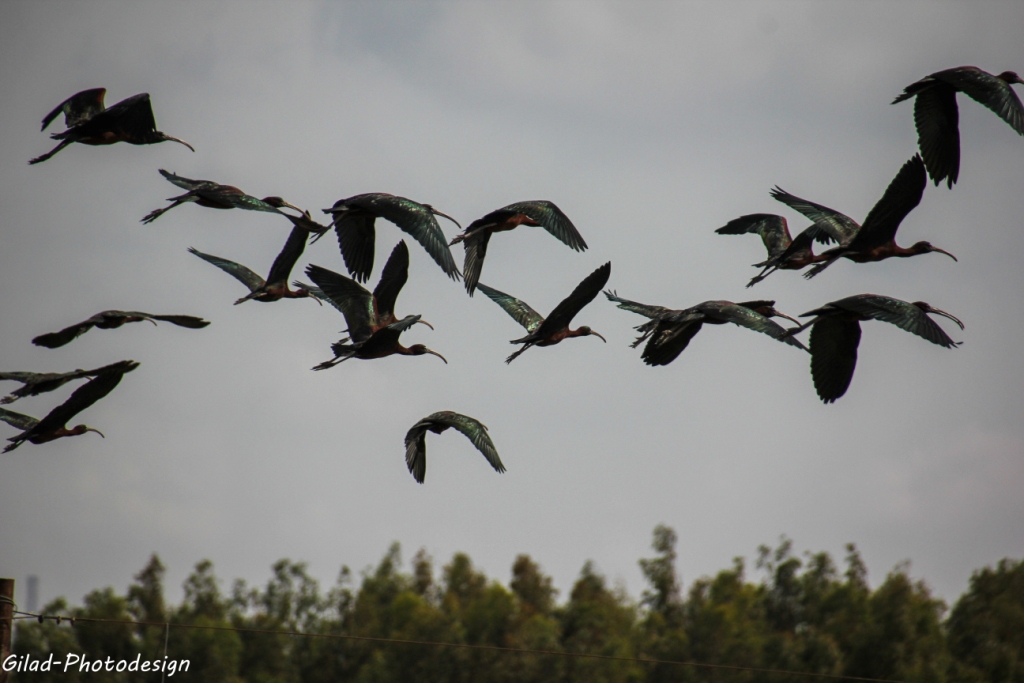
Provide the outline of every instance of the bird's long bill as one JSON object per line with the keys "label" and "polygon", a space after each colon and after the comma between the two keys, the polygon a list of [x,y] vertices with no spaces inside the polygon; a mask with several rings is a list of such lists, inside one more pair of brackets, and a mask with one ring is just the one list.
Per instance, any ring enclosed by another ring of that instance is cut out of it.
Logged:
{"label": "bird's long bill", "polygon": [[183,140],[169,135],[165,135],[165,139],[168,140],[177,142],[187,147],[192,151],[195,152],[195,149],[188,143]]}
{"label": "bird's long bill", "polygon": [[100,430],[96,429],[95,428],[87,427],[85,431],[90,431],[94,432],[98,434],[103,438],[105,438],[105,436]]}
{"label": "bird's long bill", "polygon": [[427,353],[434,355],[440,358],[447,364],[447,361],[444,356],[439,353],[428,348],[426,348],[424,352]]}
{"label": "bird's long bill", "polygon": [[780,312],[777,310],[773,309],[775,316],[787,319],[799,326],[801,323],[799,320],[788,315]]}
{"label": "bird's long bill", "polygon": [[595,331],[591,330],[590,334],[593,336],[597,336],[603,340],[606,344],[607,340],[600,334]]}
{"label": "bird's long bill", "polygon": [[932,251],[944,254],[950,257],[956,262],[959,260],[951,253],[947,251],[940,248],[933,247]]}
{"label": "bird's long bill", "polygon": [[415,323],[419,323],[423,324],[427,326],[432,330],[436,329],[428,322],[424,320],[420,319],[415,321]]}
{"label": "bird's long bill", "polygon": [[444,217],[453,222],[462,231],[462,227],[459,222],[449,215],[432,208],[431,210],[433,214]]}
{"label": "bird's long bill", "polygon": [[146,318],[144,319],[150,322],[155,326],[158,326],[157,322],[151,318]]}
{"label": "bird's long bill", "polygon": [[964,324],[957,318],[951,314],[942,310],[931,307],[929,312],[935,314],[940,315],[949,319],[956,323],[962,330],[965,329]]}

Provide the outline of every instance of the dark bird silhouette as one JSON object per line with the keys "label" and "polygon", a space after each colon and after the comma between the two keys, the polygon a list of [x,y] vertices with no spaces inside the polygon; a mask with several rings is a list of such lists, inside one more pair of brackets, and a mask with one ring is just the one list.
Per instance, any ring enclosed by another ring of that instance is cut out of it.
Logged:
{"label": "dark bird silhouette", "polygon": [[509,343],[524,345],[505,360],[509,363],[532,346],[548,346],[557,344],[567,338],[586,336],[596,336],[607,342],[604,337],[586,325],[573,330],[568,327],[574,317],[595,298],[608,281],[611,267],[609,262],[597,269],[583,280],[570,295],[558,304],[546,318],[542,317],[526,303],[509,295],[480,283],[477,285],[480,290],[509,314],[512,318],[526,329],[528,334]]}
{"label": "dark bird silhouette", "polygon": [[51,348],[57,348],[65,345],[94,327],[102,329],[111,329],[120,327],[125,324],[147,320],[156,325],[156,321],[164,321],[187,328],[198,329],[207,326],[210,322],[198,317],[183,315],[156,315],[135,311],[129,311],[107,310],[99,313],[86,320],[56,332],[37,336],[31,342],[36,345]]}
{"label": "dark bird silhouette", "polygon": [[426,432],[441,433],[450,428],[454,428],[465,435],[485,457],[490,465],[499,473],[506,472],[505,468],[490,437],[486,426],[474,418],[451,411],[440,411],[427,416],[415,424],[407,433],[405,439],[407,467],[417,482],[422,484],[425,480],[426,460]]}
{"label": "dark bird silhouette", "polygon": [[882,196],[867,215],[863,225],[859,225],[847,216],[828,208],[793,196],[777,188],[772,193],[774,197],[823,227],[828,226],[828,230],[839,242],[839,246],[825,251],[814,259],[819,262],[803,276],[811,279],[841,257],[860,263],[880,261],[892,257],[905,257],[934,252],[942,253],[957,261],[954,255],[925,241],[920,241],[907,248],[898,246],[895,241],[896,233],[902,221],[920,202],[927,180],[924,164],[920,156],[916,155],[903,165]]}
{"label": "dark bird silhouette", "polygon": [[280,208],[287,207],[303,213],[301,209],[285,201],[280,197],[272,196],[259,199],[245,193],[237,187],[216,183],[212,181],[191,179],[179,176],[163,169],[158,170],[172,184],[187,190],[185,194],[170,198],[171,205],[152,211],[141,220],[145,224],[151,223],[163,214],[179,205],[187,203],[195,203],[205,207],[220,209],[230,209],[235,208],[276,213],[288,216],[297,227],[301,222],[308,230],[316,226],[326,231],[326,226],[320,226],[309,218],[304,221],[283,212]]}
{"label": "dark bird silhouette", "polygon": [[960,147],[956,93],[961,91],[991,110],[1010,125],[1019,134],[1024,136],[1024,107],[1010,85],[1024,82],[1015,72],[1007,71],[994,76],[976,67],[963,66],[934,73],[904,88],[904,92],[894,99],[893,104],[915,97],[914,114],[920,150],[929,174],[937,187],[944,178],[949,188],[957,182],[960,162]]}
{"label": "dark bird silhouette", "polygon": [[375,232],[375,219],[380,217],[390,221],[417,240],[448,276],[455,280],[459,279],[459,272],[449,249],[447,240],[434,216],[443,216],[461,228],[455,219],[435,209],[431,206],[386,193],[367,193],[339,200],[332,207],[323,211],[332,216],[331,225],[336,231],[342,256],[349,272],[357,282],[365,282],[371,274],[374,260]]}
{"label": "dark bird silhouette", "polygon": [[817,261],[812,249],[814,241],[825,244],[838,241],[828,226],[813,224],[798,234],[795,238],[791,238],[785,217],[773,214],[756,213],[742,216],[733,220],[715,231],[718,234],[732,235],[749,234],[759,234],[768,253],[768,259],[754,265],[763,269],[746,286],[750,287],[764,279],[776,270],[798,270]]}
{"label": "dark bird silhouette", "polygon": [[303,252],[309,232],[302,227],[294,227],[286,243],[274,262],[266,280],[245,266],[226,259],[201,252],[191,247],[188,251],[230,274],[249,288],[250,294],[235,301],[235,306],[251,299],[262,302],[271,302],[286,298],[303,298],[313,296],[314,300],[318,300],[319,289],[297,282],[297,290],[288,289],[288,279],[295,264]]}
{"label": "dark bird silhouette", "polygon": [[372,294],[352,279],[330,270],[314,265],[307,267],[306,273],[343,314],[347,323],[349,336],[332,345],[336,357],[317,365],[314,370],[326,369],[351,358],[374,359],[396,354],[417,356],[427,354],[436,355],[448,364],[443,356],[421,344],[405,347],[399,343],[400,334],[417,322],[434,328],[418,315],[409,315],[399,321],[394,312],[396,300],[407,279],[409,259],[407,246],[402,240],[396,246],[383,270],[380,281]]}
{"label": "dark bird silhouette", "polygon": [[7,380],[20,382],[23,386],[0,399],[0,404],[9,404],[20,398],[38,395],[52,391],[73,380],[89,377],[95,377],[107,372],[120,371],[127,372],[135,365],[135,361],[121,361],[105,366],[90,370],[78,369],[70,372],[58,373],[12,372],[0,372],[0,381]]}
{"label": "dark bird silhouette", "polygon": [[465,257],[463,273],[466,290],[472,296],[478,282],[490,237],[493,233],[512,230],[520,225],[539,226],[576,251],[583,251],[587,249],[587,245],[568,217],[553,203],[549,201],[540,200],[514,203],[492,212],[471,223],[462,234],[456,236],[449,244],[453,245],[463,242],[465,251]]}
{"label": "dark bird silhouette", "polygon": [[776,310],[772,300],[762,300],[737,303],[719,300],[707,301],[687,309],[675,310],[659,306],[648,305],[620,298],[615,292],[605,291],[606,297],[620,308],[645,316],[651,320],[634,328],[642,334],[630,345],[633,349],[648,339],[641,356],[645,363],[652,366],[666,365],[675,360],[705,323],[717,325],[732,323],[764,334],[806,351],[806,347],[786,335],[787,330],[773,321],[769,317],[782,317],[799,324],[798,320]]}
{"label": "dark bird silhouette", "polygon": [[953,321],[963,330],[964,326],[959,319],[924,302],[909,302],[874,294],[861,294],[831,302],[820,308],[804,313],[801,317],[815,316],[812,320],[786,333],[791,336],[811,326],[809,343],[811,356],[811,374],[816,391],[824,403],[831,403],[845,394],[851,382],[857,359],[857,351],[861,335],[860,322],[874,319],[890,323],[945,348],[953,348],[958,345],[926,314],[932,313],[946,317]]}
{"label": "dark bird silhouette", "polygon": [[127,98],[108,108],[103,108],[104,88],[81,91],[64,102],[42,119],[44,130],[57,115],[63,112],[69,128],[63,132],[51,135],[52,139],[62,141],[53,150],[29,161],[29,164],[37,164],[50,158],[67,146],[76,142],[89,145],[107,145],[122,142],[138,145],[154,144],[169,140],[177,142],[195,151],[187,142],[157,130],[149,94],[143,93]]}
{"label": "dark bird silhouette", "polygon": [[12,451],[26,441],[36,444],[44,443],[58,438],[83,434],[89,430],[104,436],[99,430],[80,424],[69,430],[65,424],[77,414],[108,394],[116,387],[125,373],[134,370],[139,364],[132,361],[127,361],[113,366],[74,391],[68,400],[53,410],[41,420],[19,413],[0,408],[0,419],[15,427],[23,430],[21,434],[9,438],[10,443],[3,452]]}

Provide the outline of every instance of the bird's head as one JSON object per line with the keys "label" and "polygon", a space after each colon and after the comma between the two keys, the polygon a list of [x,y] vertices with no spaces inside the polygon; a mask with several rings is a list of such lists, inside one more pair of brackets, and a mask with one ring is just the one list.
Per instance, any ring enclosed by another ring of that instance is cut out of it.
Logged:
{"label": "bird's head", "polygon": [[76,426],[70,431],[75,435],[80,435],[90,431],[99,434],[103,439],[105,436],[102,432],[97,429],[89,427],[84,424],[80,424]]}
{"label": "bird's head", "polygon": [[439,211],[435,208],[429,204],[423,204],[424,207],[428,209],[431,213],[435,215],[444,217],[452,222],[462,231],[462,225],[455,219],[449,215]]}
{"label": "bird's head", "polygon": [[1009,84],[1024,84],[1024,80],[1021,79],[1016,72],[1012,71],[1007,71],[1000,73],[997,77],[1005,82]]}
{"label": "bird's head", "polygon": [[578,336],[596,336],[606,343],[608,342],[602,335],[593,330],[588,326],[582,326],[577,330]]}
{"label": "bird's head", "polygon": [[409,347],[409,354],[419,356],[419,355],[430,354],[434,355],[442,359],[447,365],[447,360],[439,353],[428,348],[422,344],[416,344]]}
{"label": "bird's head", "polygon": [[934,246],[929,241],[920,241],[911,246],[911,250],[917,254],[936,252],[944,254],[956,261],[959,261],[952,253]]}
{"label": "bird's head", "polygon": [[953,321],[963,330],[965,327],[963,323],[957,318],[951,314],[942,310],[938,309],[923,301],[917,301],[912,304],[927,313],[931,313],[943,316]]}
{"label": "bird's head", "polygon": [[188,143],[181,139],[168,135],[164,133],[158,133],[161,137],[161,141],[173,141],[181,144],[187,147],[192,151],[195,152],[195,149]]}

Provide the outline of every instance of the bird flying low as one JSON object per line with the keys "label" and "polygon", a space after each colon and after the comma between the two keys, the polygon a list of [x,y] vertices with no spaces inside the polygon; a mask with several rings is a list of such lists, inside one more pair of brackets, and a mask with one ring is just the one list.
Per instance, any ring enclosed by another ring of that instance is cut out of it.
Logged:
{"label": "bird flying low", "polygon": [[146,320],[156,325],[158,321],[163,321],[187,328],[196,329],[205,327],[211,323],[199,317],[184,315],[156,315],[135,311],[129,311],[108,310],[99,313],[86,320],[53,333],[46,334],[35,337],[31,342],[36,345],[51,348],[57,348],[65,345],[94,327],[102,329],[111,329],[120,327],[124,324]]}
{"label": "bird flying low", "polygon": [[448,276],[457,281],[460,275],[449,248],[448,242],[434,216],[443,216],[462,228],[455,219],[435,209],[430,204],[422,204],[406,198],[384,193],[367,193],[339,200],[330,208],[322,211],[332,216],[332,222],[347,269],[356,282],[366,282],[373,269],[375,238],[375,219],[380,217],[392,222],[419,242]]}
{"label": "bird flying low", "polygon": [[840,245],[815,256],[816,265],[803,276],[810,279],[842,257],[858,263],[875,262],[892,257],[905,257],[934,252],[942,253],[957,261],[954,255],[925,241],[920,241],[907,248],[898,246],[895,241],[896,233],[902,221],[920,202],[927,180],[924,164],[920,156],[916,155],[903,165],[882,196],[867,215],[863,224],[859,225],[847,216],[826,207],[793,196],[778,188],[772,193],[775,198],[801,213],[830,232]]}
{"label": "bird flying low", "polygon": [[945,179],[949,189],[957,182],[960,162],[960,146],[956,92],[962,92],[991,110],[1010,125],[1019,134],[1024,136],[1024,107],[1012,88],[1011,84],[1024,84],[1023,80],[1012,70],[993,75],[973,66],[962,66],[934,73],[906,87],[903,92],[893,100],[892,105],[915,97],[914,114],[920,150],[929,174],[937,187]]}
{"label": "bird flying low", "polygon": [[559,303],[546,318],[542,317],[526,303],[509,295],[487,286],[482,283],[477,284],[480,290],[527,330],[528,334],[521,338],[510,341],[514,344],[524,344],[521,348],[507,358],[505,363],[509,363],[532,346],[548,346],[557,344],[566,338],[585,336],[596,336],[606,342],[604,337],[586,325],[572,331],[568,326],[574,317],[588,304],[592,301],[609,280],[611,266],[609,261],[597,269],[583,280],[568,297]]}
{"label": "bird flying low", "polygon": [[0,408],[0,420],[20,429],[22,433],[7,439],[11,442],[2,452],[12,451],[26,441],[36,444],[44,443],[62,437],[79,435],[92,431],[104,436],[100,430],[81,424],[67,430],[66,423],[77,414],[108,394],[116,387],[125,373],[133,370],[140,365],[132,360],[114,365],[74,391],[68,400],[53,410],[41,420],[19,413]]}
{"label": "bird flying low", "polygon": [[9,372],[0,372],[0,381],[7,380],[20,382],[23,386],[0,399],[0,404],[8,404],[25,397],[38,395],[52,391],[73,380],[89,377],[95,377],[105,373],[119,371],[126,372],[136,365],[134,361],[127,360],[115,363],[91,370],[78,369],[73,371],[61,373]]}
{"label": "bird flying low", "polygon": [[380,281],[372,294],[352,279],[330,270],[312,264],[305,269],[307,274],[343,314],[348,325],[349,336],[332,345],[335,357],[316,366],[314,370],[326,369],[351,358],[374,359],[394,355],[417,355],[432,354],[447,362],[443,356],[421,344],[405,347],[399,343],[400,334],[418,322],[434,328],[418,315],[410,315],[399,321],[393,312],[397,298],[408,277],[409,253],[404,241],[400,241],[394,249],[383,270]]}
{"label": "bird flying low", "polygon": [[287,282],[294,265],[302,254],[309,234],[307,230],[296,226],[290,234],[282,250],[276,258],[266,280],[245,266],[232,261],[204,253],[190,247],[189,252],[216,266],[237,279],[249,288],[250,294],[235,301],[235,306],[251,299],[262,302],[271,302],[286,298],[303,298],[313,296],[316,301],[323,297],[321,290],[302,283],[297,283],[297,290],[290,290]]}
{"label": "bird flying low", "polygon": [[506,471],[484,424],[474,418],[451,411],[440,411],[427,416],[415,424],[407,433],[405,439],[407,467],[417,482],[422,484],[425,480],[426,460],[426,432],[441,433],[450,428],[454,428],[465,435],[484,456],[496,472],[501,473]]}
{"label": "bird flying low", "polygon": [[659,306],[648,305],[620,298],[615,292],[605,291],[606,297],[620,308],[648,317],[649,321],[634,328],[642,334],[630,345],[633,349],[648,339],[641,356],[645,363],[652,366],[666,365],[675,360],[705,323],[718,325],[732,323],[764,334],[806,351],[805,347],[787,335],[787,330],[769,319],[776,316],[785,318],[799,324],[798,320],[776,310],[772,300],[762,300],[737,303],[720,300],[707,301],[687,309],[674,310]]}
{"label": "bird flying low", "polygon": [[964,330],[964,324],[955,317],[924,302],[908,302],[885,296],[870,294],[861,294],[831,302],[820,308],[804,313],[801,317],[814,316],[812,320],[788,331],[787,338],[811,326],[809,343],[811,356],[811,374],[816,391],[824,403],[831,403],[844,395],[850,384],[856,365],[858,348],[861,335],[860,322],[874,319],[890,323],[945,348],[954,348],[961,343],[953,341],[927,314],[931,313],[949,318]]}
{"label": "bird flying low", "polygon": [[68,129],[50,137],[62,141],[52,151],[28,161],[30,165],[45,161],[69,145],[76,142],[89,145],[108,145],[120,142],[125,142],[135,145],[153,144],[169,140],[177,142],[195,151],[187,142],[157,131],[149,94],[141,93],[123,100],[108,108],[104,108],[105,89],[99,88],[79,92],[61,103],[43,119],[43,131],[59,114],[64,113]]}
{"label": "bird flying low", "polygon": [[[838,241],[833,235],[829,225],[814,224],[805,229],[794,238],[791,238],[785,217],[773,214],[758,213],[741,216],[714,231],[718,234],[732,235],[747,234],[759,234],[768,253],[768,259],[753,265],[763,270],[747,284],[748,288],[759,282],[776,270],[798,270],[815,262],[816,258],[812,248],[815,241],[826,244]],[[786,194],[776,188],[773,193],[777,192]]]}
{"label": "bird flying low", "polygon": [[490,237],[493,233],[512,230],[520,225],[540,226],[577,252],[587,250],[587,245],[568,217],[552,202],[543,200],[518,202],[491,212],[483,217],[472,222],[464,231],[450,242],[450,246],[463,242],[465,251],[465,259],[463,273],[466,290],[472,296],[478,282]]}

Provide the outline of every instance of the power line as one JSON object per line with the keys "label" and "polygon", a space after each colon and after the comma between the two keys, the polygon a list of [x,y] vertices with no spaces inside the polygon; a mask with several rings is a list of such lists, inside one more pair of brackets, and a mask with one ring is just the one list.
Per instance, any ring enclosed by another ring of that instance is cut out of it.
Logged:
{"label": "power line", "polygon": [[78,622],[119,624],[141,626],[171,627],[220,631],[227,631],[344,640],[350,640],[394,644],[455,648],[523,654],[531,654],[564,657],[678,666],[799,676],[823,679],[857,681],[872,683],[911,683],[903,680],[864,677],[734,665],[619,656],[507,647],[502,646],[415,640],[341,634],[313,633],[296,631],[175,623],[60,616],[16,612],[22,618],[35,618],[41,623],[45,620],[68,621],[73,626]]}

